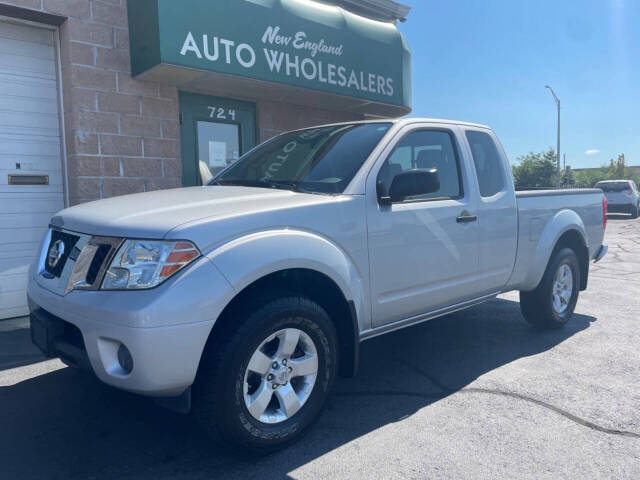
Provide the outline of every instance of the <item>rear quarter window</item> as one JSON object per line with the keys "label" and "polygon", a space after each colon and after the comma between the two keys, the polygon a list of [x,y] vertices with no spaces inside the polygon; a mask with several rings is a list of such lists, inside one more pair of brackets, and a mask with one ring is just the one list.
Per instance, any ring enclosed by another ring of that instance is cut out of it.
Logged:
{"label": "rear quarter window", "polygon": [[625,181],[626,182],[614,182],[600,183],[596,184],[596,188],[600,188],[603,192],[608,193],[621,192],[631,190],[629,183]]}
{"label": "rear quarter window", "polygon": [[505,185],[505,181],[503,167],[503,161],[491,136],[484,132],[468,130],[466,136],[470,146],[478,180],[481,197],[490,197],[501,191]]}

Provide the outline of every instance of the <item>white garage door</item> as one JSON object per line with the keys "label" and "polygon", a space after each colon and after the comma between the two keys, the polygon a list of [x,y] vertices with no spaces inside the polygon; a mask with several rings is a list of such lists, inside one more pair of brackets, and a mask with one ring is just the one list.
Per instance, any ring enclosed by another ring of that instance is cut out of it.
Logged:
{"label": "white garage door", "polygon": [[54,32],[46,29],[0,21],[0,319],[27,314],[26,297],[26,284],[29,265],[37,255],[51,215],[64,207],[61,168],[60,132]]}

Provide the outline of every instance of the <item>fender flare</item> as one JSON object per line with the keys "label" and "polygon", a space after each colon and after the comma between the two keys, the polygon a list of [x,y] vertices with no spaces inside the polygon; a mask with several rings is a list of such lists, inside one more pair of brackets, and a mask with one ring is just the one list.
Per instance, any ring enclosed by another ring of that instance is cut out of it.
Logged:
{"label": "fender flare", "polygon": [[358,339],[360,332],[368,328],[367,322],[370,316],[363,279],[354,262],[344,250],[328,239],[314,232],[296,229],[279,229],[252,233],[235,239],[215,249],[206,255],[213,262],[235,291],[239,292],[254,282],[272,273],[288,269],[305,269],[314,270],[327,276],[338,286],[347,301],[353,303],[357,317],[359,332],[355,332]]}
{"label": "fender flare", "polygon": [[541,280],[549,262],[554,249],[560,238],[567,232],[571,230],[577,231],[580,235],[587,249],[589,249],[588,238],[584,224],[580,216],[572,210],[564,209],[557,212],[546,224],[539,238],[533,255],[530,261],[530,265],[520,290],[529,291],[535,289]]}

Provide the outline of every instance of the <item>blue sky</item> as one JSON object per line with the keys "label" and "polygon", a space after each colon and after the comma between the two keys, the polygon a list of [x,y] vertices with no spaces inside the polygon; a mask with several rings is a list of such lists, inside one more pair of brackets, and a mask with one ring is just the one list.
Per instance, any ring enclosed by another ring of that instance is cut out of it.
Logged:
{"label": "blue sky", "polygon": [[413,7],[406,23],[399,26],[411,45],[413,65],[413,115],[464,120],[487,124],[499,135],[512,163],[517,157],[530,151],[540,151],[556,144],[556,105],[544,84],[550,84],[561,99],[562,111],[561,153],[566,153],[566,162],[574,168],[599,166],[623,151],[629,165],[640,165],[640,0],[454,0],[450,1],[404,0]]}

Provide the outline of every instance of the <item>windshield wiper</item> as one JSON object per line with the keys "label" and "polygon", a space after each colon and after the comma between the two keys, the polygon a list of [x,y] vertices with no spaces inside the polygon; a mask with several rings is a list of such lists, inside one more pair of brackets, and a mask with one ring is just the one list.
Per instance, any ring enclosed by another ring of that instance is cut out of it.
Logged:
{"label": "windshield wiper", "polygon": [[287,189],[298,192],[306,192],[306,190],[300,188],[299,186],[299,182],[289,181],[271,181],[273,182],[268,182],[271,183],[275,188],[286,189]]}
{"label": "windshield wiper", "polygon": [[249,180],[247,179],[234,179],[213,181],[210,185],[237,186],[245,186],[262,188],[283,189],[299,192],[306,192],[298,187],[298,182],[278,181]]}

